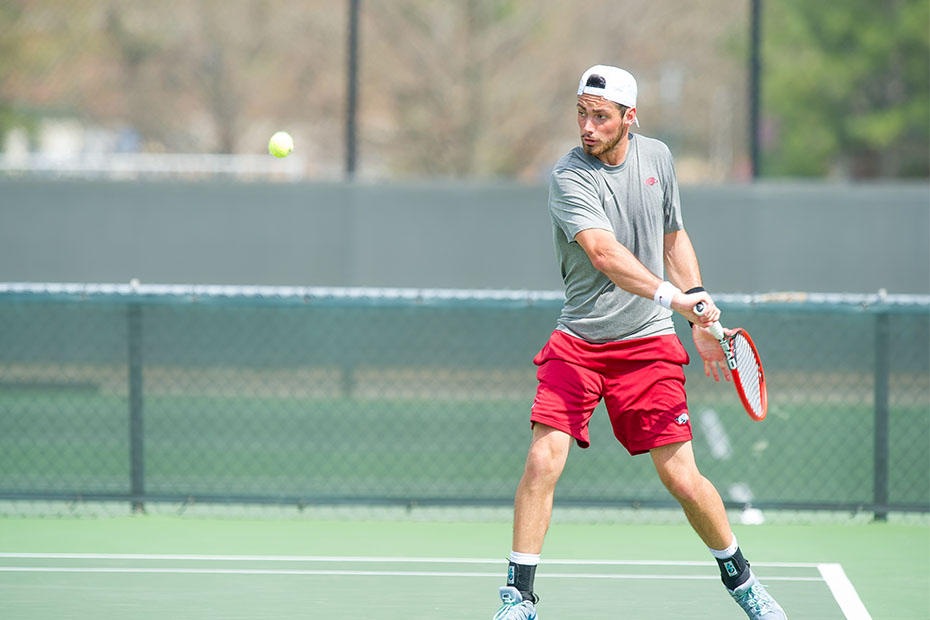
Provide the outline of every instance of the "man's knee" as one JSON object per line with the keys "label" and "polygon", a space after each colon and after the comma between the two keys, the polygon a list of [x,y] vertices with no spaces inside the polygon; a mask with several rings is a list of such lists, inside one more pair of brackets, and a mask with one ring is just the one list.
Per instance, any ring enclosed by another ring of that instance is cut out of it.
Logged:
{"label": "man's knee", "polygon": [[553,482],[558,479],[564,467],[570,447],[571,437],[554,429],[537,429],[527,455],[524,478],[528,483],[544,483]]}
{"label": "man's knee", "polygon": [[562,470],[562,465],[557,455],[551,451],[546,449],[531,449],[527,457],[525,468],[525,477],[530,481],[543,481],[558,477]]}
{"label": "man's knee", "polygon": [[706,479],[695,469],[693,471],[681,470],[670,472],[660,476],[664,485],[671,495],[677,500],[682,503],[695,503],[700,498],[703,485],[707,483]]}
{"label": "man's knee", "polygon": [[657,468],[660,479],[670,494],[682,503],[692,503],[701,497],[704,486],[709,483],[699,471],[693,462],[684,461]]}
{"label": "man's knee", "polygon": [[652,456],[656,470],[662,482],[671,495],[684,504],[699,500],[705,485],[709,483],[699,471],[694,459],[691,442],[684,442],[660,447],[652,450]]}

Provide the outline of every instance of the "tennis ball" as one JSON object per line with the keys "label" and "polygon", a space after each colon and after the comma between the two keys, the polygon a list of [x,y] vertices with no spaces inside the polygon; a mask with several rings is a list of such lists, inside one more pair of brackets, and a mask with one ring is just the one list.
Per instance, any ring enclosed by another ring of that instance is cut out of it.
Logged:
{"label": "tennis ball", "polygon": [[276,157],[281,158],[285,157],[293,151],[294,145],[293,139],[287,132],[279,131],[272,135],[269,141],[268,149],[270,154]]}

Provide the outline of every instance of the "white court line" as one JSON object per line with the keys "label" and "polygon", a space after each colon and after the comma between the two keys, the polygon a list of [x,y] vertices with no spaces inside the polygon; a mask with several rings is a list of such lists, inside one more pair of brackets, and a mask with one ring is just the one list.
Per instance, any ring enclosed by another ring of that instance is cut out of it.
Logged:
{"label": "white court line", "polygon": [[[269,555],[201,555],[179,554],[111,554],[89,553],[24,553],[0,552],[0,558],[43,559],[77,559],[178,561],[280,562],[377,563],[430,563],[453,564],[492,564],[496,565],[507,562],[507,558],[451,558],[417,557],[293,556]],[[671,561],[649,560],[599,560],[545,559],[544,563],[548,565],[636,566],[718,566],[714,561]],[[804,568],[817,569],[820,565],[815,563],[753,562],[753,566],[781,568]]]}
{"label": "white court line", "polygon": [[[0,572],[49,573],[113,573],[136,574],[226,574],[249,575],[302,575],[325,576],[388,576],[419,577],[468,577],[499,578],[501,573],[413,571],[374,571],[338,570],[263,569],[175,568],[97,567],[14,567],[0,566]],[[622,574],[581,573],[547,573],[536,577],[553,578],[605,579],[658,580],[670,579],[679,580],[720,580],[717,575]],[[781,581],[822,582],[821,577],[772,577],[767,580]]]}
{"label": "white court line", "polygon": [[[416,564],[480,564],[503,565],[507,559],[412,557],[391,557],[244,555],[139,554],[65,553],[22,553],[0,552],[0,559],[27,559],[173,561],[202,562],[212,561],[255,562],[343,563]],[[497,577],[502,573],[472,572],[373,570],[252,569],[145,567],[30,567],[0,566],[0,572],[66,572],[135,573],[313,575],[360,576],[380,575],[403,576],[471,577]],[[706,567],[716,567],[716,562],[704,561],[612,560],[589,560],[554,559],[545,561],[549,565]],[[681,579],[712,580],[720,579],[715,574],[703,575],[610,574],[598,573],[547,573],[539,577],[554,578],[614,579]],[[815,569],[817,564],[795,563],[761,563],[756,566]],[[771,577],[770,580],[797,581],[822,581],[822,577]]]}
{"label": "white court line", "polygon": [[[0,559],[34,559],[192,561],[338,563],[427,564],[503,564],[507,559],[412,557],[362,557],[247,555],[132,554],[66,553],[24,553],[0,552]],[[500,577],[500,572],[447,572],[427,571],[259,569],[98,567],[28,567],[0,566],[0,572],[121,573],[206,574],[351,576],[456,577]],[[821,577],[763,576],[762,581],[825,582],[847,620],[873,620],[840,564],[758,562],[755,567],[817,569]],[[671,567],[716,566],[715,562],[695,561],[616,560],[589,560],[549,559],[544,563],[552,565],[627,566],[667,566]],[[538,577],[572,579],[662,579],[717,580],[717,575],[592,574],[588,573],[547,573]]]}
{"label": "white court line", "polygon": [[872,620],[871,616],[861,600],[857,592],[840,564],[819,564],[818,569],[844,614],[847,620]]}

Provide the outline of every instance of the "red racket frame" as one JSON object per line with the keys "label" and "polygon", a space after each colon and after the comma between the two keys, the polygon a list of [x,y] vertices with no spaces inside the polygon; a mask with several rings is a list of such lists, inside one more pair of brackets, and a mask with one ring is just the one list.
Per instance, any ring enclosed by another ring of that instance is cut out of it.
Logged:
{"label": "red racket frame", "polygon": [[739,371],[735,368],[735,364],[730,368],[734,381],[737,392],[749,417],[756,421],[760,421],[764,420],[767,414],[768,404],[765,377],[760,357],[756,348],[751,338],[747,332],[741,328],[735,328],[732,334],[726,337],[727,343],[734,360],[735,360],[734,340],[739,335],[743,337],[749,346],[754,358],[759,377],[759,388],[760,394],[761,414],[757,415],[754,411],[745,393]]}

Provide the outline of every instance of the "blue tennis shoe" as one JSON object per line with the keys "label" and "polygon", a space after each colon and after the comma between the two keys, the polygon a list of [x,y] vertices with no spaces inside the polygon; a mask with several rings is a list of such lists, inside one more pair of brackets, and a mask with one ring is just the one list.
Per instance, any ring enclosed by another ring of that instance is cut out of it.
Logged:
{"label": "blue tennis shoe", "polygon": [[751,620],[788,620],[785,612],[761,584],[754,574],[750,573],[750,579],[735,590],[728,590],[733,598],[746,613]]}
{"label": "blue tennis shoe", "polygon": [[528,600],[524,600],[520,592],[515,588],[511,586],[504,586],[499,589],[502,605],[493,618],[493,620],[537,620],[538,617],[536,612],[534,603]]}

